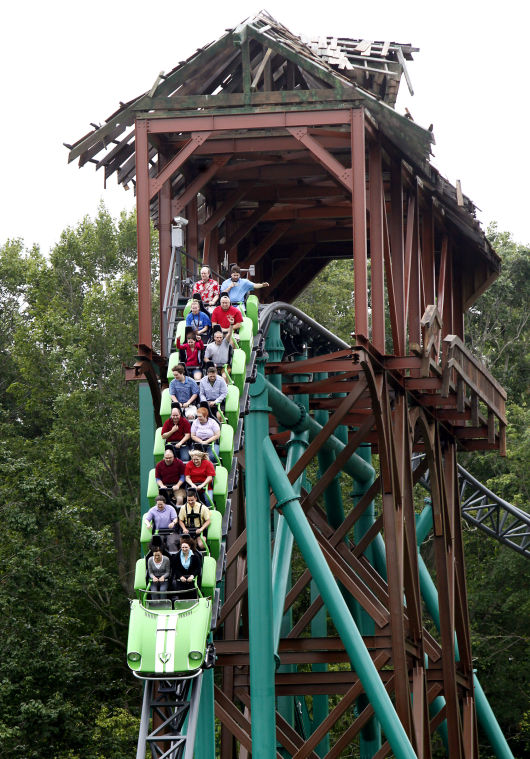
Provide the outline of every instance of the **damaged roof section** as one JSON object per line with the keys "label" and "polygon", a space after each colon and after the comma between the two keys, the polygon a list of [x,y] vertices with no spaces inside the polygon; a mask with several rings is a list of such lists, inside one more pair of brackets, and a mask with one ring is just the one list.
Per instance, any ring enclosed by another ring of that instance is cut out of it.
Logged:
{"label": "damaged roof section", "polygon": [[[280,105],[285,108],[315,107],[317,103],[329,107],[359,102],[370,107],[384,120],[392,117],[381,111],[381,106],[394,106],[402,74],[409,80],[404,64],[418,48],[391,42],[378,42],[341,38],[304,39],[293,34],[264,10],[227,32],[221,38],[201,48],[166,74],[160,73],[150,91],[124,104],[99,126],[72,144],[66,146],[69,150],[69,162],[79,158],[79,167],[91,161],[99,169],[104,167],[105,181],[117,171],[119,183],[128,183],[132,177],[123,165],[134,151],[134,134],[126,130],[132,126],[137,115],[169,109],[180,113],[208,109],[265,109]],[[392,111],[392,116],[403,122],[396,132],[402,132],[403,147],[416,148],[423,158],[429,156],[432,134]],[[243,57],[248,54],[249,58],[248,77],[244,76]]]}
{"label": "damaged roof section", "polygon": [[[80,167],[90,162],[103,171],[105,184],[112,175],[127,189],[136,184],[135,141],[135,119],[148,120],[153,123],[158,119],[218,116],[349,110],[363,107],[374,135],[381,139],[384,150],[410,168],[410,175],[430,193],[441,216],[450,222],[492,268],[498,271],[499,263],[480,227],[473,202],[441,176],[430,162],[433,134],[394,109],[402,76],[412,92],[412,87],[406,66],[418,49],[407,43],[365,40],[345,37],[301,37],[294,34],[265,11],[261,11],[179,63],[170,71],[157,76],[150,90],[121,105],[102,124],[69,146],[69,162],[77,159]],[[254,130],[218,131],[204,149],[195,150],[188,164],[188,175],[212,170],[212,155],[231,154],[208,187],[211,197],[223,197],[242,181],[260,183],[280,172],[288,152],[293,181],[303,182],[309,194],[310,183],[323,180],[315,175],[315,162],[296,153],[287,141],[294,140],[288,129],[276,127],[259,134]],[[183,148],[193,135],[174,132],[149,136],[149,176],[153,179],[161,174],[160,155],[165,152],[165,161]],[[349,128],[343,125],[332,132],[321,129],[308,135],[327,144],[334,158],[349,168],[350,145]],[[171,197],[181,193],[189,180],[180,169],[171,176]],[[260,156],[251,140],[266,137],[269,145],[283,145],[279,150],[266,148]],[[151,200],[151,217],[157,222],[158,204],[156,194]],[[240,201],[234,211],[246,212]]]}

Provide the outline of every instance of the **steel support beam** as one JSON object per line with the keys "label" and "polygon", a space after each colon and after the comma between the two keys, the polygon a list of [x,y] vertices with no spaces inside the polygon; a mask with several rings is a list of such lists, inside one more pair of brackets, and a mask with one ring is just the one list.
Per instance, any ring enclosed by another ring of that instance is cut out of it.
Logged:
{"label": "steel support beam", "polygon": [[288,523],[344,645],[353,666],[360,679],[377,716],[381,722],[386,735],[397,759],[416,759],[415,753],[394,709],[391,701],[354,621],[338,588],[336,582],[308,523],[304,512],[268,436],[262,444],[269,481],[277,499],[277,503]]}
{"label": "steel support beam", "polygon": [[[271,560],[270,551],[271,540],[270,521],[269,489],[263,457],[259,455],[246,456],[245,486],[246,492],[247,555],[250,656],[250,685],[252,720],[251,726],[253,746],[259,748],[259,755],[265,759],[274,759],[276,755],[276,745],[273,625],[270,610],[272,606]],[[262,450],[264,442],[268,437],[268,417],[270,410],[267,404],[267,394],[263,377],[260,373],[250,388],[250,411],[245,421],[246,450],[257,452]]]}

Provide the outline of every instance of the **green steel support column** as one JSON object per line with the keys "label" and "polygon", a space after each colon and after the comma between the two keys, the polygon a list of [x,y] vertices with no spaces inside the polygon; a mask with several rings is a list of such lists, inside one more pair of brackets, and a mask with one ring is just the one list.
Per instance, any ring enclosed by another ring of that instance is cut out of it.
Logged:
{"label": "green steel support column", "polygon": [[[319,726],[329,714],[329,697],[326,695],[313,695],[313,731]],[[317,638],[327,638],[327,618],[326,609],[322,608],[313,619],[311,623],[311,636]],[[325,736],[315,748],[316,755],[323,757],[330,751],[329,736],[326,734]],[[326,663],[314,663],[312,666],[312,672],[323,672],[327,671],[328,667]],[[319,595],[317,586],[312,579],[311,584],[311,604]]]}
{"label": "green steel support column", "polygon": [[[344,510],[339,476],[335,476],[324,492],[324,501],[328,524],[337,529],[344,520]],[[325,695],[314,695],[313,700],[313,721],[315,729],[329,715],[329,697]],[[325,609],[321,609],[311,623],[311,633],[313,637],[327,637],[327,617]],[[322,476],[333,463],[335,459],[333,452],[321,448],[318,454],[319,475]],[[329,751],[329,737],[327,734],[314,750],[320,756],[325,756]],[[318,409],[314,413],[314,418],[323,428],[329,419],[329,411]],[[326,663],[312,665],[312,670],[316,672],[327,671],[328,667]],[[317,597],[317,588],[312,580],[311,585],[311,602]],[[323,380],[328,377],[327,373],[317,373],[313,376],[315,381]],[[324,395],[318,394],[314,397],[327,397]]]}
{"label": "green steel support column", "polygon": [[351,662],[365,689],[376,714],[382,725],[386,736],[397,759],[417,759],[413,749],[393,706],[392,702],[382,682],[326,561],[293,489],[274,449],[272,442],[267,438],[262,445],[269,481],[278,501],[278,505],[287,521],[344,645]]}
{"label": "green steel support column", "polygon": [[203,670],[200,698],[198,721],[194,750],[194,759],[215,759],[216,754],[215,737],[214,689],[214,668]]}
{"label": "green steel support column", "polygon": [[432,505],[431,497],[424,497],[424,507],[420,514],[416,515],[416,539],[418,548],[419,548],[430,532],[433,526]]}
{"label": "green steel support column", "polygon": [[[339,477],[337,476],[332,481],[324,493],[324,499],[328,523],[336,530],[344,520],[344,510]],[[319,472],[321,476],[332,464],[335,458],[334,453],[326,449],[321,449],[318,454]],[[314,413],[314,418],[323,428],[329,419],[329,411],[317,409]],[[315,381],[323,380],[327,378],[327,373],[317,373],[314,378]],[[325,397],[320,394],[314,397]]]}
{"label": "green steel support column", "polygon": [[[268,355],[268,360],[272,362],[279,362],[282,360],[284,353],[284,346],[281,340],[281,326],[279,322],[273,320],[269,326],[265,342],[265,349]],[[280,392],[282,388],[282,374],[270,374],[269,380]]]}
{"label": "green steel support column", "polygon": [[274,672],[275,667],[272,616],[271,556],[270,551],[271,539],[269,489],[265,464],[262,453],[264,441],[268,439],[268,420],[269,410],[264,376],[258,374],[255,383],[250,386],[250,411],[245,420],[246,460],[245,483],[247,539],[247,555],[250,661],[250,687],[252,722],[252,742],[255,749],[254,754],[267,759],[275,759],[276,753]]}
{"label": "green steel support column", "polygon": [[[291,562],[293,539],[292,534],[282,515],[277,513],[276,528],[272,564],[273,608],[272,606],[274,645],[275,657],[279,660],[278,651],[279,641],[282,634],[286,635],[292,626],[292,610],[284,615],[284,607],[286,595],[291,586]],[[287,447],[286,468],[288,472],[304,452],[308,444],[308,431],[300,433],[292,432]],[[278,710],[290,725],[294,727],[294,697],[278,697]],[[303,473],[294,484],[295,491],[300,495],[303,484],[304,476]],[[296,665],[279,665],[278,672],[291,672],[296,671]],[[308,412],[309,409],[309,395],[303,395],[299,397],[301,403]],[[293,381],[298,382],[308,381],[308,374],[293,375]],[[297,360],[303,360],[308,356],[304,353]],[[280,749],[282,755],[289,756],[284,750]],[[268,358],[272,358],[270,351]]]}
{"label": "green steel support column", "polygon": [[147,497],[149,472],[154,467],[153,450],[155,430],[155,423],[152,398],[148,383],[144,381],[139,381],[139,421],[140,443],[140,491],[141,517],[150,509]]}
{"label": "green steel support column", "polygon": [[476,705],[479,722],[485,733],[498,759],[514,759],[512,752],[502,732],[485,694],[475,673],[473,677],[475,692]]}
{"label": "green steel support column", "polygon": [[[299,431],[308,430],[310,440],[316,437],[323,427],[311,417],[307,415],[302,407],[282,394],[273,384],[266,380],[266,386],[269,396],[269,403],[274,414],[280,423],[290,429],[295,429]],[[343,468],[349,475],[362,481],[368,481],[374,474],[373,467],[368,464],[357,454],[353,454]],[[328,438],[323,447],[337,455],[343,450],[344,445],[336,436],[332,435]]]}
{"label": "green steel support column", "polygon": [[[371,759],[382,746],[380,724],[374,716],[361,731],[360,740],[360,759]],[[356,523],[354,529],[354,539],[357,544],[373,524],[375,519],[374,503],[373,500]],[[375,635],[375,624],[373,620],[362,608],[359,603],[355,603],[356,613],[355,618],[362,635]],[[375,474],[369,481],[365,482],[354,481],[353,496],[354,508],[375,480]],[[371,445],[362,443],[357,452],[361,458],[371,465],[372,461],[371,450]],[[372,542],[365,551],[364,555],[371,565],[375,567],[375,550]],[[359,714],[367,706],[367,697],[363,694],[357,701],[357,707]]]}
{"label": "green steel support column", "polygon": [[[419,548],[429,533],[432,528],[433,523],[432,512],[432,502],[430,497],[424,497],[424,507],[420,514],[416,516],[416,537],[418,549],[418,556],[420,564],[423,560],[419,552]],[[445,705],[445,700],[443,696],[436,696],[429,706],[429,710],[430,718],[433,719],[441,710]],[[437,729],[447,753],[449,752],[448,733],[447,721],[445,719]],[[424,589],[421,579],[421,569],[420,571],[420,589],[423,595]],[[428,657],[425,655],[425,666],[428,667]]]}
{"label": "green steel support column", "polygon": [[[283,610],[287,591],[290,584],[291,572],[291,558],[293,542],[293,535],[282,515],[278,517],[272,561],[273,613],[274,645],[275,654],[277,655],[282,622],[284,615]],[[292,432],[287,447],[286,470],[290,470],[304,453],[308,444],[308,431]],[[299,395],[299,402],[308,414],[309,408],[309,395]],[[299,497],[302,487],[304,477],[303,473],[293,485],[295,491]],[[293,382],[305,382],[309,380],[307,374],[293,375]],[[297,360],[302,360],[307,357],[304,353]]]}
{"label": "green steel support column", "polygon": [[[514,759],[510,748],[503,734],[475,673],[473,677],[475,689],[475,701],[478,721],[487,737],[498,759]],[[440,622],[437,590],[418,548],[418,557],[421,594],[424,599],[427,609],[438,631],[440,630]],[[418,540],[420,536],[424,539],[432,527],[432,509],[430,503],[423,508],[418,523],[422,518]],[[455,639],[455,658],[459,659],[457,643]],[[441,707],[443,703],[439,702]]]}

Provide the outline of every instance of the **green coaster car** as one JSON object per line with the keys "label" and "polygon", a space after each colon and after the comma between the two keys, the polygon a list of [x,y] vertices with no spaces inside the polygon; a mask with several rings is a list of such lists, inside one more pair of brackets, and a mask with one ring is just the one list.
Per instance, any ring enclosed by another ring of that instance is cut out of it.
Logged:
{"label": "green coaster car", "polygon": [[211,556],[205,556],[203,561],[200,597],[196,599],[180,598],[177,592],[163,593],[160,600],[149,599],[146,577],[146,559],[139,559],[136,564],[135,587],[137,598],[131,601],[131,605],[127,651],[127,664],[136,677],[144,679],[185,679],[195,677],[204,666],[208,667],[213,665],[207,642],[210,631],[212,611],[212,599],[215,588],[216,562]]}
{"label": "green coaster car", "polygon": [[[210,631],[212,608],[212,598],[206,598],[159,601],[146,601],[144,592],[142,600],[135,599],[131,603],[127,656],[128,666],[139,679],[175,679],[190,678],[196,676],[204,665],[207,654],[207,639]],[[159,608],[165,603],[173,608]]]}

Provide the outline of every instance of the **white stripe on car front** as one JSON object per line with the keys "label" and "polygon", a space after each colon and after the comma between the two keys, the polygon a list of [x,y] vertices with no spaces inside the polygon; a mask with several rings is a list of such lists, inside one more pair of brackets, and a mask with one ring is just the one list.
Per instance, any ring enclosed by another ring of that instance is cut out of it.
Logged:
{"label": "white stripe on car front", "polygon": [[175,665],[174,661],[176,628],[178,620],[178,613],[167,617],[166,649],[165,648],[166,654],[170,655],[165,664],[165,672],[173,672]]}

